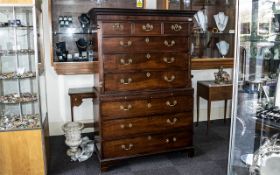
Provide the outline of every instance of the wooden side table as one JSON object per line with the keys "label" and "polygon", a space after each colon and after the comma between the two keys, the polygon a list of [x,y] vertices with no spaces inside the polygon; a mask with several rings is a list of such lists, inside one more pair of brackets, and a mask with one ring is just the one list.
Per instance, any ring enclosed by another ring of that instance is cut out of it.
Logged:
{"label": "wooden side table", "polygon": [[[92,98],[94,102],[94,98],[95,100],[97,96],[96,90],[94,87],[86,87],[82,88],[69,88],[68,93],[70,97],[71,107],[71,121],[75,121],[74,120],[73,110],[74,106],[79,106],[83,103],[82,102],[83,99]],[[93,123],[84,124],[86,125],[84,126],[87,127],[95,124]]]}
{"label": "wooden side table", "polygon": [[201,97],[207,100],[208,101],[207,106],[207,133],[208,131],[209,126],[210,122],[211,106],[211,101],[223,100],[225,101],[224,114],[224,122],[226,122],[226,116],[227,104],[227,100],[231,99],[232,97],[232,84],[217,84],[213,81],[198,81],[197,84],[197,121],[196,126],[198,126],[199,118],[199,97]]}

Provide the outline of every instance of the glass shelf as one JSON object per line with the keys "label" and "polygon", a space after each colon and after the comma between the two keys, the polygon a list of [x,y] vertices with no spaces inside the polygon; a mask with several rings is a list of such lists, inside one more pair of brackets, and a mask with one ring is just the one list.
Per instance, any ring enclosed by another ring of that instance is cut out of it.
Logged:
{"label": "glass shelf", "polygon": [[7,30],[11,29],[24,30],[33,30],[33,26],[0,26],[0,30],[9,29]]}
{"label": "glass shelf", "polygon": [[8,73],[4,73],[0,74],[0,80],[5,80],[20,79],[32,78],[36,77],[36,72],[25,72],[22,74],[17,74],[17,72],[10,72]]}
{"label": "glass shelf", "polygon": [[0,103],[7,104],[12,104],[25,103],[37,101],[37,94],[25,93],[21,93],[21,95],[19,95],[16,93],[12,94],[10,94],[2,96],[0,96]]}
{"label": "glass shelf", "polygon": [[78,34],[90,35],[98,32],[96,31],[98,30],[95,30],[91,32],[56,32],[58,31],[53,32],[53,34],[54,36],[59,35],[80,35]]}
{"label": "glass shelf", "polygon": [[7,56],[22,55],[32,55],[34,54],[34,50],[32,49],[22,49],[20,50],[0,50],[0,56]]}
{"label": "glass shelf", "polygon": [[[0,131],[12,131],[22,129],[36,129],[41,127],[40,120],[40,115],[38,114],[28,114],[21,117],[17,115],[9,116],[5,116],[2,118],[0,118]],[[24,124],[24,125],[22,124],[23,122]]]}

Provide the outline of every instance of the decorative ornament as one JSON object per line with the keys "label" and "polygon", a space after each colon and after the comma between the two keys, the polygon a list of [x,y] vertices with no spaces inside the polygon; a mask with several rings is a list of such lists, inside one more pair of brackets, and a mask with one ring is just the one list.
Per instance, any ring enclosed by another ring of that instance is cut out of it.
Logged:
{"label": "decorative ornament", "polygon": [[280,165],[279,167],[280,161],[280,140],[279,133],[274,135],[270,138],[267,138],[266,140],[253,155],[252,164],[252,166],[250,166],[250,175],[274,175],[279,174],[280,170]]}
{"label": "decorative ornament", "polygon": [[216,25],[220,32],[223,32],[225,29],[227,25],[228,21],[228,18],[230,18],[223,13],[225,12],[219,12],[218,14],[214,15],[214,18]]}
{"label": "decorative ornament", "polygon": [[220,84],[228,83],[230,80],[230,75],[225,71],[224,71],[222,66],[221,66],[218,71],[219,72],[215,72],[214,74],[215,78],[215,83]]}
{"label": "decorative ornament", "polygon": [[217,49],[218,47],[219,52],[222,56],[224,59],[225,54],[226,56],[229,50],[229,43],[227,43],[227,42],[223,40],[221,41],[217,43],[216,42]]}
{"label": "decorative ornament", "polygon": [[79,147],[82,142],[81,133],[81,132],[84,127],[83,123],[77,122],[66,122],[68,123],[64,124],[62,128],[65,134],[66,140],[65,139],[65,144],[71,148],[67,150],[67,155],[69,156],[73,156],[77,154],[81,154],[81,151]]}
{"label": "decorative ornament", "polygon": [[83,30],[83,31],[87,31],[85,30],[88,29],[90,24],[90,19],[87,14],[80,14],[82,15],[78,17],[78,19],[80,23]]}

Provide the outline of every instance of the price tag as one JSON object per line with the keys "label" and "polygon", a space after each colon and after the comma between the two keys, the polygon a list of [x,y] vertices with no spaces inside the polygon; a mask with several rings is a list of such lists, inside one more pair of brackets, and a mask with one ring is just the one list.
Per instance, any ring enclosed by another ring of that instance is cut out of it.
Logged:
{"label": "price tag", "polygon": [[143,6],[143,0],[136,0],[136,5],[138,8],[142,8]]}

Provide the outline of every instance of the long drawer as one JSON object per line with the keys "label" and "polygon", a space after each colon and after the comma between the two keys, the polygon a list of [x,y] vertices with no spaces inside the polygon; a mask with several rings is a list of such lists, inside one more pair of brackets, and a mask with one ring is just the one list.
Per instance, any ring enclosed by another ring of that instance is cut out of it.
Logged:
{"label": "long drawer", "polygon": [[106,92],[121,91],[133,91],[151,89],[156,89],[179,88],[190,87],[188,71],[179,71],[168,70],[164,71],[149,71],[145,72],[127,73],[110,73],[104,74],[104,89]]}
{"label": "long drawer", "polygon": [[100,106],[101,110],[102,119],[105,120],[125,118],[131,118],[141,116],[147,116],[159,114],[172,113],[176,113],[192,111],[193,107],[193,98],[190,94],[186,96],[174,96],[158,98],[151,98],[147,97],[147,99],[120,100],[116,101],[104,101],[100,103],[101,107]]}
{"label": "long drawer", "polygon": [[114,120],[104,121],[102,127],[102,133],[103,139],[115,139],[117,138],[131,136],[136,134],[151,133],[169,132],[175,129],[178,131],[178,129],[186,130],[187,127],[192,127],[193,118],[192,116],[192,112],[188,112],[190,113],[181,113],[165,115],[152,116],[146,117],[142,117],[126,119],[120,119]]}
{"label": "long drawer", "polygon": [[175,49],[178,52],[187,52],[189,51],[188,42],[188,38],[186,37],[181,37],[171,36],[167,37],[153,36],[144,36],[142,37],[115,37],[103,38],[103,46],[102,44],[103,53],[115,53],[140,52],[159,52],[157,51],[164,52],[174,52]]}
{"label": "long drawer", "polygon": [[183,53],[178,53],[172,52],[174,53],[152,53],[130,54],[112,54],[104,55],[103,58],[104,69],[105,71],[114,72],[120,71],[137,70],[148,70],[152,69],[156,70],[165,69],[187,69],[189,64],[189,60],[190,58],[189,54]]}
{"label": "long drawer", "polygon": [[108,141],[104,141],[102,142],[103,148],[103,158],[109,158],[120,157],[131,156],[139,154],[145,154],[161,152],[179,148],[190,147],[192,146],[192,128],[190,127],[189,126],[188,131],[183,132],[167,134],[153,135],[149,135],[131,138],[120,140]]}

